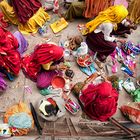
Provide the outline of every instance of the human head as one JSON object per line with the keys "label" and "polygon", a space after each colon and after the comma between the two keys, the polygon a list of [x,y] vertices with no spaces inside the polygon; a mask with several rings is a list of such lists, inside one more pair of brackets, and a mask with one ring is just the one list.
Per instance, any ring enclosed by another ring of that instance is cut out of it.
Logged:
{"label": "human head", "polygon": [[97,96],[101,98],[107,98],[112,95],[112,87],[111,83],[107,82],[102,82],[104,83],[100,84],[100,88],[97,89],[99,90],[95,92],[97,92]]}
{"label": "human head", "polygon": [[46,64],[52,61],[54,62],[60,60],[63,56],[63,48],[59,46],[52,44],[48,44],[48,43],[46,44],[42,44],[37,46],[35,50],[34,55],[35,59],[37,60],[39,64]]}

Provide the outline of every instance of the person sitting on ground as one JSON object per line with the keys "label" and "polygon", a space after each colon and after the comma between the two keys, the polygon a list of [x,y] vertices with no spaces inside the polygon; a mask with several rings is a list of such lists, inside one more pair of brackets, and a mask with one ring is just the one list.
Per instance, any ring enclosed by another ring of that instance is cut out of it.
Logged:
{"label": "person sitting on ground", "polygon": [[117,26],[118,26],[117,30],[112,29],[114,30],[112,31],[111,35],[115,35],[119,37],[127,38],[129,34],[130,35],[133,31],[134,30],[138,29],[137,28],[137,25],[129,20],[130,19],[125,19],[127,20],[123,20],[123,22],[118,24]]}
{"label": "person sitting on ground", "polygon": [[122,5],[115,5],[117,6],[112,6],[107,9],[104,11],[100,12],[98,16],[94,19],[86,24],[85,31],[85,36],[87,33],[86,42],[89,48],[90,49],[94,52],[97,52],[97,57],[100,62],[105,62],[106,58],[111,54],[113,53],[117,45],[117,42],[121,42],[124,40],[111,36],[111,34],[113,30],[117,30],[118,24],[121,23],[125,25],[125,26],[129,26],[126,24],[125,23],[127,22],[125,18],[127,17],[128,13],[127,9]]}
{"label": "person sitting on ground", "polygon": [[25,75],[32,80],[36,82],[37,82],[37,87],[40,88],[47,88],[50,84],[52,79],[55,75],[62,74],[58,72],[60,71],[58,70],[63,70],[67,68],[64,64],[63,61],[63,54],[64,56],[63,48],[53,43],[48,43],[44,44],[41,44],[36,46],[34,52],[28,56],[24,57],[22,61],[22,68]]}
{"label": "person sitting on ground", "polygon": [[5,19],[6,19],[11,23],[17,25],[20,32],[27,34],[28,33],[35,33],[39,30],[37,29],[42,26],[50,17],[44,10],[41,6],[42,6],[40,2],[37,0],[2,0],[4,1],[0,2],[0,7],[4,15]]}
{"label": "person sitting on ground", "polygon": [[140,0],[127,0],[129,4],[128,9],[129,13],[128,17],[130,20],[136,24],[139,24],[140,22],[140,7],[139,9],[140,5]]}
{"label": "person sitting on ground", "polygon": [[[95,120],[103,121],[107,121],[110,117],[114,115],[117,109],[118,93],[116,89],[112,87],[112,83],[110,81],[106,80],[108,79],[104,76],[101,77],[105,80],[98,84],[94,84],[92,83],[90,84],[89,82],[84,85],[84,87],[82,84],[82,88],[80,92],[75,92],[76,94],[76,96],[82,106],[83,111],[92,119]],[[94,80],[101,74],[96,73],[94,73],[92,80]]]}
{"label": "person sitting on ground", "polygon": [[113,5],[113,1],[115,0],[77,0],[79,1],[72,2],[69,7],[67,11],[64,16],[66,20],[68,20],[72,21],[74,17],[75,18],[82,17],[88,18],[92,18],[98,15],[99,12]]}
{"label": "person sitting on ground", "polygon": [[[21,66],[21,58],[20,54],[18,50],[19,46],[19,42],[18,41],[14,36],[12,33],[1,27],[0,28],[0,72],[4,73],[9,79],[10,80],[12,81],[14,76],[18,76]],[[22,46],[20,47],[25,47],[23,46]]]}

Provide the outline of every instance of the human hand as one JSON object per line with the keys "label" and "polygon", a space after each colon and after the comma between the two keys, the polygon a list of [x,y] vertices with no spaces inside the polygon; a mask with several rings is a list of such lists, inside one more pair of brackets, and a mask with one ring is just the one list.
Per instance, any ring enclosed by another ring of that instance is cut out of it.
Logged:
{"label": "human hand", "polygon": [[122,45],[122,43],[123,45],[126,41],[122,39],[118,39],[116,40],[117,46],[117,47],[121,47]]}
{"label": "human hand", "polygon": [[63,70],[69,69],[68,68],[65,64],[61,62],[58,66],[58,69]]}

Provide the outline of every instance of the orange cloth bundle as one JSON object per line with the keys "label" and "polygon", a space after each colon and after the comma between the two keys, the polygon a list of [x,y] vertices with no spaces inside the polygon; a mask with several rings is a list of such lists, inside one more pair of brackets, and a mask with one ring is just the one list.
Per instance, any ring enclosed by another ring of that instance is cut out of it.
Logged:
{"label": "orange cloth bundle", "polygon": [[[34,127],[34,123],[33,118],[31,112],[26,104],[22,102],[17,103],[19,104],[14,105],[7,110],[4,116],[4,123],[8,123],[10,117],[15,114],[25,112],[23,113],[27,113],[32,119],[32,127]],[[29,131],[30,129],[29,128],[25,128],[21,129],[19,128],[11,127],[11,130],[12,134],[17,136],[26,135]]]}

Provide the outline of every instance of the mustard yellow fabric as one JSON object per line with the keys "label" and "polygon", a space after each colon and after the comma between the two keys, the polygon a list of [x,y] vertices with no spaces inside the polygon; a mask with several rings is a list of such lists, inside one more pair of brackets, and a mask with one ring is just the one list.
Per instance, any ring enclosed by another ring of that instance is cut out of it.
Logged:
{"label": "mustard yellow fabric", "polygon": [[19,23],[18,19],[14,11],[13,7],[8,4],[7,0],[4,0],[0,2],[0,7],[4,15],[4,18],[8,20],[10,21],[8,22],[11,22],[13,24],[18,25]]}
{"label": "mustard yellow fabric", "polygon": [[42,64],[43,69],[48,70],[49,70],[53,62],[54,61],[50,61],[50,62],[46,64]]}
{"label": "mustard yellow fabric", "polygon": [[117,23],[119,23],[124,19],[127,17],[128,13],[127,9],[122,5],[115,5],[117,6],[112,6],[107,9],[104,11],[100,12],[98,16],[94,19],[86,24],[87,32],[88,33],[90,33],[96,29],[101,23],[106,22],[110,22],[114,24],[115,25],[115,29],[117,29]]}
{"label": "mustard yellow fabric", "polygon": [[140,0],[131,0],[131,3],[130,1],[128,9],[129,13],[129,19],[133,22],[137,24],[140,23]]}
{"label": "mustard yellow fabric", "polygon": [[45,12],[43,8],[39,8],[39,10],[25,23],[27,24],[22,24],[19,22],[17,17],[12,6],[9,5],[6,0],[4,0],[0,3],[0,7],[6,19],[7,19],[13,24],[18,25],[18,28],[20,32],[24,34],[35,33],[37,32],[39,27],[43,26],[44,23],[49,19],[50,19],[50,16]]}

